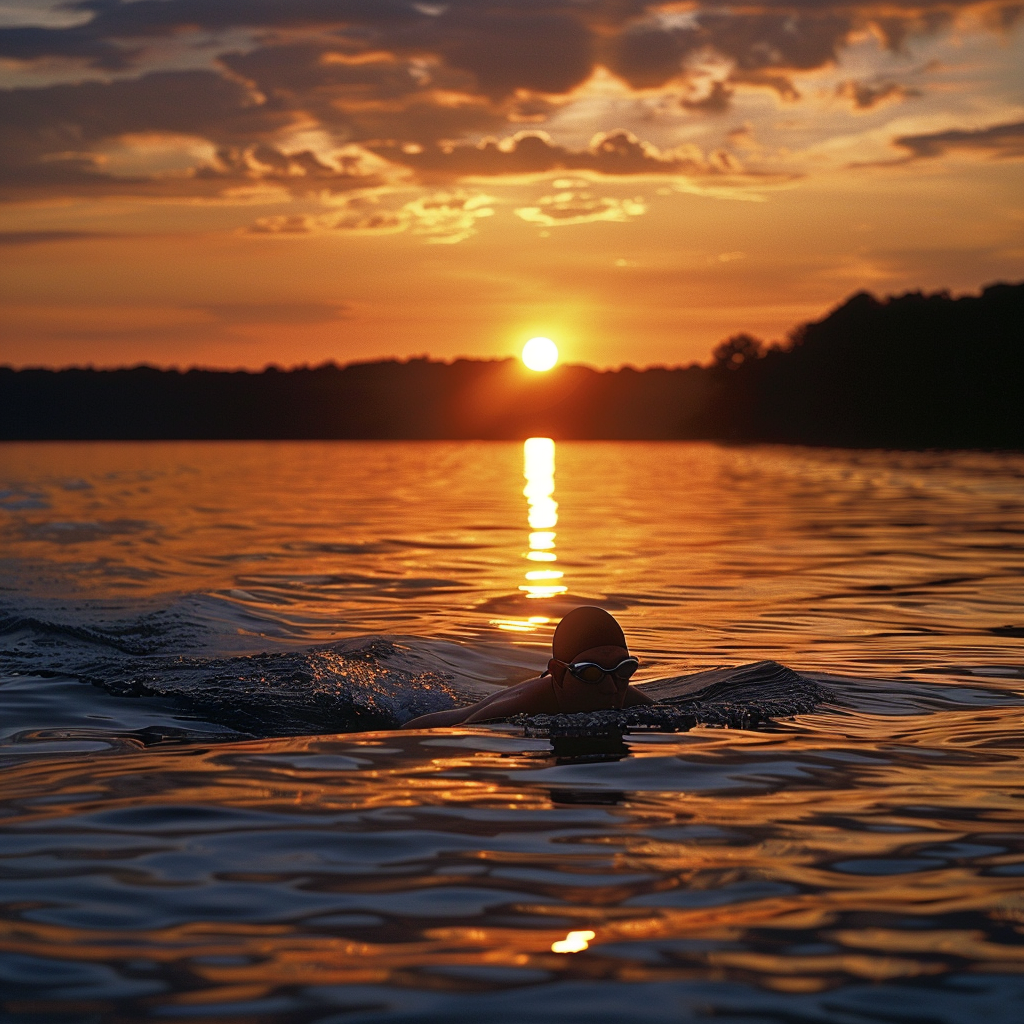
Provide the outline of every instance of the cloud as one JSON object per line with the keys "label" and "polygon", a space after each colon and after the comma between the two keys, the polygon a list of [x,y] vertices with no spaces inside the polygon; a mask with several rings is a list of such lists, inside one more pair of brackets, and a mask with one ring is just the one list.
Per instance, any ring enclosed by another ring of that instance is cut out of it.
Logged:
{"label": "cloud", "polygon": [[[873,33],[895,52],[913,35],[938,31],[962,10],[985,7],[980,0],[903,0],[881,7],[849,0],[771,1],[730,7],[704,0],[688,7],[648,0],[452,0],[434,3],[379,0],[80,0],[65,8],[72,21],[0,27],[0,56],[43,76],[48,61],[80,75],[76,82],[0,91],[0,195],[214,195],[251,181],[274,180],[297,196],[322,188],[343,192],[418,174],[423,181],[453,182],[461,177],[528,174],[561,169],[616,175],[718,173],[722,162],[683,150],[659,151],[624,131],[608,132],[590,148],[534,133],[495,143],[524,120],[553,129],[561,112],[574,107],[599,71],[642,100],[660,91],[682,125],[690,115],[710,117],[727,113],[743,89],[768,89],[787,102],[799,102],[798,76],[833,66],[850,43]],[[846,82],[838,90],[859,111],[914,94],[893,82]],[[137,148],[117,166],[124,138],[191,137],[192,147],[168,173],[170,158]],[[158,54],[163,61],[206,61],[205,68],[154,69]],[[1002,32],[1009,16],[988,13],[986,21]],[[315,146],[294,141],[312,132],[321,138]]]}
{"label": "cloud", "polygon": [[474,195],[442,193],[432,196],[420,197],[404,205],[401,212],[408,218],[412,232],[426,237],[427,241],[433,243],[456,243],[474,234],[478,220],[494,216],[493,198],[483,195]]}
{"label": "cloud", "polygon": [[250,226],[249,232],[256,234],[275,235],[302,235],[316,232],[318,225],[318,218],[307,215],[276,215],[260,218]]}
{"label": "cloud", "polygon": [[[656,17],[626,25],[609,43],[609,68],[636,89],[660,88],[675,80],[685,80],[700,72],[709,55],[730,67],[729,75],[711,92],[709,109],[725,110],[732,87],[737,84],[765,85],[792,99],[797,92],[789,79],[792,73],[822,68],[835,62],[839,52],[858,31],[862,31],[874,21],[869,7],[859,12],[855,5],[836,4],[810,9],[801,6],[773,9],[772,5],[731,9],[709,4],[706,9],[698,8],[681,24]],[[901,19],[899,11],[892,18]]]}
{"label": "cloud", "polygon": [[[263,0],[255,3],[237,0],[83,0],[76,9],[94,14],[88,24],[66,28],[7,29],[0,32],[0,55],[22,60],[45,56],[84,58],[101,67],[113,67],[139,53],[124,46],[125,42],[173,36],[192,31],[214,33],[238,30],[331,33],[353,48],[417,55],[434,54],[452,68],[473,74],[479,93],[500,99],[520,89],[551,93],[565,92],[589,77],[593,62],[594,35],[587,16],[607,5],[591,2],[580,5],[548,0],[513,7],[505,3],[455,2],[432,7],[393,0]],[[628,0],[622,5],[625,16],[642,5]]]}
{"label": "cloud", "polygon": [[471,74],[449,67],[437,55],[419,54],[400,56],[385,50],[355,48],[350,41],[339,39],[261,47],[250,52],[221,54],[219,62],[279,109],[292,111],[296,121],[313,119],[335,139],[352,142],[388,138],[407,143],[432,143],[439,138],[458,137],[472,132],[489,131],[506,122],[505,112],[494,107]]}
{"label": "cloud", "polygon": [[513,95],[517,90],[551,94],[565,94],[589,78],[594,62],[596,40],[585,20],[568,5],[536,5],[533,10],[523,3],[518,11],[509,6],[479,4],[475,7],[464,5],[437,19],[424,35],[423,43],[435,45],[437,53],[451,66],[474,74],[481,93],[495,100]]}
{"label": "cloud", "polygon": [[8,231],[0,232],[0,246],[25,246],[70,241],[124,237],[112,233],[70,230],[35,230],[33,231]]}
{"label": "cloud", "polygon": [[871,82],[848,80],[837,85],[835,92],[836,96],[849,100],[855,110],[862,111],[870,110],[888,101],[898,101],[910,98],[917,98],[922,95],[920,91],[891,81]]}
{"label": "cloud", "polygon": [[547,227],[573,225],[598,221],[625,222],[645,214],[648,210],[642,197],[627,199],[618,199],[607,197],[596,198],[587,192],[566,191],[542,197],[536,206],[515,209],[516,215],[527,222]]}
{"label": "cloud", "polygon": [[225,144],[236,134],[268,135],[281,124],[280,119],[262,112],[247,86],[206,71],[155,73],[139,79],[107,83],[95,82],[0,91],[0,184],[25,188],[98,183],[104,176],[96,145],[106,140],[131,134],[160,133],[216,138]]}
{"label": "cloud", "polygon": [[720,80],[716,80],[711,82],[706,91],[693,97],[685,97],[680,101],[683,108],[690,111],[717,114],[726,112],[729,108],[735,92],[735,87],[731,86]]}
{"label": "cloud", "polygon": [[139,49],[121,46],[99,37],[88,27],[77,26],[57,29],[34,26],[20,26],[0,29],[0,56],[9,60],[30,61],[54,57],[83,60],[91,66],[109,71],[120,71],[131,67],[140,54]]}
{"label": "cloud", "polygon": [[628,131],[618,130],[596,135],[588,148],[576,150],[556,144],[546,133],[534,131],[522,132],[500,142],[490,139],[476,145],[440,146],[414,151],[391,145],[373,147],[374,152],[392,161],[413,168],[423,179],[538,174],[556,171],[583,171],[612,176],[663,175],[686,175],[715,173],[718,169],[693,147],[685,147],[662,153],[655,147],[638,139]]}
{"label": "cloud", "polygon": [[0,0],[0,24],[5,27],[20,26],[36,26],[67,27],[87,22],[92,16],[87,13],[68,9],[67,0]]}
{"label": "cloud", "polygon": [[338,231],[370,235],[409,232],[432,244],[454,244],[475,235],[479,220],[493,217],[495,198],[482,194],[457,190],[420,196],[394,206],[395,195],[359,195],[348,198],[340,204],[340,211],[322,215],[275,216],[258,219],[249,229],[251,233],[269,235],[302,235],[314,233],[324,234]]}
{"label": "cloud", "polygon": [[1024,121],[994,125],[986,128],[973,130],[950,130],[924,134],[900,136],[893,140],[894,144],[909,151],[909,159],[921,159],[941,157],[952,151],[974,152],[999,159],[1024,158]]}
{"label": "cloud", "polygon": [[[336,189],[348,188],[356,180],[365,188],[381,163],[342,147],[326,158],[308,149],[288,151],[281,139],[299,126],[298,113],[266,99],[247,84],[210,71],[155,72],[135,79],[0,91],[0,189],[10,196],[26,192],[126,194],[207,194],[259,180],[279,181],[296,192],[321,187],[327,178]],[[192,167],[169,176],[164,171],[168,153],[177,144]],[[205,161],[194,155],[207,149],[213,158]],[[153,165],[146,171],[147,147]],[[132,168],[127,174],[119,164]]]}

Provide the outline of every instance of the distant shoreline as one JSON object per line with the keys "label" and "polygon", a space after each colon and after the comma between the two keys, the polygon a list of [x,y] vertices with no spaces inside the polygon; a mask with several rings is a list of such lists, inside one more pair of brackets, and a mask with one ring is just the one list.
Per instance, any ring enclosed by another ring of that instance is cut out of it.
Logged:
{"label": "distant shoreline", "polygon": [[843,447],[1024,450],[1024,283],[991,285],[978,296],[911,293],[883,300],[859,292],[821,320],[799,326],[784,345],[768,348],[750,336],[738,335],[719,345],[709,366],[605,370],[570,364],[536,375],[513,359],[436,361],[425,358],[266,371],[162,370],[144,366],[117,370],[0,368],[0,440],[514,440],[539,434],[561,440],[705,440],[782,443]]}

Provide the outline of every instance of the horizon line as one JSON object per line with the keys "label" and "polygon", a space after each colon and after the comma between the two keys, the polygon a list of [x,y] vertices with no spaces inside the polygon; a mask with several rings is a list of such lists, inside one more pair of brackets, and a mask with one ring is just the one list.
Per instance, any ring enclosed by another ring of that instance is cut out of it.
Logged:
{"label": "horizon line", "polygon": [[[459,355],[448,357],[435,357],[426,352],[402,356],[395,355],[341,362],[335,359],[328,359],[315,364],[297,363],[286,366],[275,362],[267,362],[258,368],[243,365],[225,366],[162,364],[144,360],[128,364],[97,364],[93,362],[56,365],[0,363],[0,371],[37,371],[60,372],[70,371],[113,372],[143,369],[184,374],[191,372],[260,374],[270,372],[286,373],[318,370],[333,367],[343,370],[352,367],[391,363],[406,364],[419,361],[430,362],[449,366],[459,362],[492,363],[519,360],[519,356],[512,354],[489,356]],[[947,287],[929,291],[919,288],[909,288],[901,292],[879,295],[866,288],[857,289],[833,305],[820,317],[803,321],[790,328],[784,338],[767,342],[757,338],[766,349],[778,347],[784,349],[791,347],[796,333],[801,327],[823,322],[859,296],[866,295],[877,303],[884,304],[910,296],[941,297],[955,301],[983,297],[988,290],[1002,286],[1017,287],[1024,285],[1024,281],[994,280],[975,289],[959,292]],[[601,366],[584,362],[558,362],[552,370],[562,368],[583,368],[598,373],[616,373],[628,370],[643,372],[650,370],[680,371],[696,368],[708,368],[714,365],[714,346],[704,361],[692,360],[687,363],[651,363],[641,366],[628,362]],[[749,332],[739,329],[727,334],[719,344]]]}
{"label": "horizon line", "polygon": [[[345,362],[329,359],[315,364],[300,363],[284,366],[278,363],[266,363],[261,367],[192,365],[184,367],[177,364],[162,365],[147,361],[125,364],[68,364],[59,366],[36,364],[15,365],[8,363],[0,363],[0,371],[23,372],[39,371],[52,372],[82,371],[93,372],[115,372],[148,369],[158,372],[174,372],[183,374],[191,372],[260,374],[270,372],[288,373],[333,368],[341,370],[359,366],[377,366],[390,363],[404,365],[420,362],[449,366],[459,362],[492,363],[521,362],[520,357],[514,355],[492,356],[468,356],[436,357],[421,353],[407,356],[383,356],[373,359],[359,359]],[[694,361],[676,364],[656,363],[642,365],[625,362],[616,365],[602,366],[578,361],[558,363],[548,371],[526,371],[538,378],[562,368],[578,368],[600,373],[615,373],[627,370],[642,372],[649,370],[665,370],[670,371],[703,368],[714,363],[710,353],[707,362]]]}

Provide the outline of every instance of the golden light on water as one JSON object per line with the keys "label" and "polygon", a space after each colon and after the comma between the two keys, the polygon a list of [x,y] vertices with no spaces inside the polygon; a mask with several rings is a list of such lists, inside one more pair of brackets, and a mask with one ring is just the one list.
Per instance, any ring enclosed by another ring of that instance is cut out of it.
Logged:
{"label": "golden light on water", "polygon": [[535,337],[526,342],[522,351],[522,360],[526,367],[534,371],[540,372],[547,371],[553,368],[557,362],[559,353],[557,347],[553,341],[545,337]]}
{"label": "golden light on water", "polygon": [[524,475],[526,482],[523,492],[528,501],[529,549],[524,556],[530,561],[548,563],[547,568],[531,568],[525,575],[526,583],[518,588],[531,598],[551,597],[566,592],[567,588],[559,582],[564,574],[552,566],[558,559],[554,551],[555,543],[558,505],[554,499],[555,443],[551,438],[534,437],[524,442]]}
{"label": "golden light on water", "polygon": [[596,937],[594,931],[588,930],[570,931],[565,939],[554,942],[551,947],[552,952],[559,953],[573,953],[582,951],[587,949],[590,941]]}
{"label": "golden light on water", "polygon": [[[415,647],[416,658],[443,658],[467,680],[526,674],[568,603],[565,596],[529,601],[516,585],[572,582],[571,592],[598,590],[597,570],[615,574],[607,586],[642,598],[642,635],[666,675],[769,655],[831,681],[844,712],[824,707],[778,729],[710,729],[629,737],[630,757],[602,764],[556,760],[548,742],[474,726],[452,739],[418,730],[256,737],[240,742],[139,745],[116,727],[58,730],[7,742],[0,810],[19,832],[22,906],[0,917],[0,951],[59,967],[20,986],[25,1021],[84,1017],[82,1006],[116,1005],[123,1020],[225,1015],[244,998],[251,1020],[293,1017],[289,993],[326,990],[355,1003],[370,984],[486,1020],[495,976],[528,1020],[556,985],[590,985],[617,1012],[613,991],[724,992],[712,1008],[745,1006],[751,1019],[795,1019],[809,1005],[876,1006],[951,1006],[943,1021],[965,1023],[1011,1001],[1023,973],[1024,755],[1020,742],[1020,639],[992,625],[1019,621],[1020,546],[990,542],[995,502],[1005,509],[1007,529],[1024,525],[1019,455],[771,450],[633,443],[608,452],[641,477],[625,490],[592,473],[593,448],[535,439],[522,451],[477,446],[451,461],[447,445],[390,448],[384,474],[379,450],[319,443],[123,445],[8,446],[5,471],[53,503],[0,530],[8,557],[42,560],[43,530],[53,531],[47,575],[81,587],[89,608],[184,590],[225,593],[247,577],[253,592],[217,612],[227,626],[306,621],[324,641],[341,615],[353,633],[443,634],[461,641],[458,648]],[[198,881],[176,892],[161,883],[151,844],[134,840],[146,821],[163,823],[160,837]],[[420,588],[420,579],[453,579],[506,615],[479,643],[481,610],[447,586]],[[363,684],[363,663],[320,649],[311,669]],[[129,979],[138,960],[147,986],[83,994],[82,977]],[[687,643],[686,593],[698,600],[701,628],[723,640]],[[80,874],[43,913],[56,858]],[[337,910],[339,894],[358,890],[359,917],[310,928]],[[365,853],[354,876],[325,808]],[[280,906],[295,902],[296,864],[313,866],[301,888],[304,912],[281,919]],[[246,709],[276,728],[288,709],[269,698]],[[218,663],[261,687],[266,661]],[[246,920],[209,911],[235,900],[239,877],[245,881]],[[485,876],[492,900],[466,910],[466,886]],[[401,528],[400,538],[437,545],[411,556],[382,541]],[[978,668],[967,699],[953,693],[965,665]],[[526,580],[525,573],[558,569],[572,558],[565,580]],[[727,770],[732,786],[695,784],[710,768]],[[260,846],[268,814],[293,824]],[[102,509],[116,506],[124,522],[152,525],[128,535]],[[769,764],[791,765],[800,785],[781,785]],[[550,528],[528,526],[534,500],[547,508]],[[356,568],[345,578],[338,553],[358,544]],[[395,879],[394,827],[410,860]],[[415,928],[394,927],[396,907],[420,914]],[[399,578],[416,585],[416,600],[392,598]],[[477,543],[475,524],[512,526]],[[226,563],[224,523],[241,526]],[[105,577],[76,565],[102,557]],[[101,693],[108,716],[125,699]],[[161,576],[135,576],[137,565],[161,567]],[[441,485],[424,462],[449,467]],[[935,582],[936,544],[948,575]],[[53,482],[91,480],[88,490]],[[201,687],[211,661],[192,676]]]}

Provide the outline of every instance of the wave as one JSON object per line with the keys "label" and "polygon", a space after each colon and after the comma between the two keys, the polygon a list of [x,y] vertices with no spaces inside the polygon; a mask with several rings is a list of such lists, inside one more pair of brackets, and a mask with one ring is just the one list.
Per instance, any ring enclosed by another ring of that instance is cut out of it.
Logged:
{"label": "wave", "polygon": [[[8,681],[18,677],[18,697],[9,684],[0,689],[0,701],[7,693],[4,734],[11,738],[40,736],[67,722],[76,736],[96,738],[102,721],[109,736],[131,736],[144,743],[210,737],[211,726],[233,737],[261,738],[397,729],[419,715],[467,705],[537,670],[543,657],[539,650],[509,644],[465,643],[419,637],[377,634],[303,646],[241,633],[237,619],[217,620],[191,596],[175,604],[111,623],[110,608],[64,610],[66,617],[32,608],[0,616],[0,672]],[[638,683],[658,703],[651,707],[560,716],[519,716],[508,721],[533,736],[596,737],[640,731],[682,732],[699,724],[751,729],[827,707],[839,712],[902,715],[1020,700],[1004,691],[997,697],[998,681],[971,687],[802,674],[775,662],[766,661]],[[48,698],[42,680],[55,680]],[[29,699],[32,677],[39,683]]]}
{"label": "wave", "polygon": [[814,711],[821,705],[836,700],[836,693],[817,682],[773,661],[762,661],[732,668],[716,669],[642,684],[641,689],[657,703],[625,709],[550,716],[519,715],[509,721],[522,726],[527,735],[565,738],[614,736],[636,731],[681,732],[700,724],[749,729],[764,725],[775,719]]}
{"label": "wave", "polygon": [[451,708],[484,696],[456,686],[452,674],[424,668],[417,657],[385,637],[362,637],[304,651],[256,654],[224,659],[189,658],[149,659],[112,666],[97,674],[94,668],[80,677],[118,697],[157,697],[172,700],[189,713],[255,737],[345,732],[395,728],[420,715]]}
{"label": "wave", "polygon": [[[370,635],[296,649],[207,656],[180,653],[204,640],[204,628],[167,608],[110,626],[67,622],[28,613],[0,618],[5,674],[78,680],[119,699],[158,700],[170,710],[167,736],[180,734],[180,718],[214,724],[248,737],[266,737],[394,729],[423,714],[467,705],[536,669],[537,651],[523,657],[523,648],[497,649],[497,645],[465,645],[414,637]],[[659,703],[657,710],[611,713],[638,729],[644,712],[646,727],[675,732],[698,722],[752,727],[776,717],[811,710],[832,695],[825,687],[773,662],[643,683]],[[608,712],[550,725],[531,719],[530,730],[559,729],[597,736],[611,726]],[[52,724],[36,720],[25,727],[38,730]]]}
{"label": "wave", "polygon": [[9,615],[0,617],[0,638],[16,641],[20,637],[46,636],[58,640],[62,639],[73,643],[111,649],[127,654],[141,655],[149,652],[152,648],[144,642],[139,642],[126,635],[83,626],[42,619],[29,615]]}

